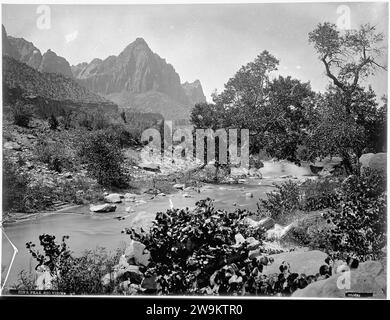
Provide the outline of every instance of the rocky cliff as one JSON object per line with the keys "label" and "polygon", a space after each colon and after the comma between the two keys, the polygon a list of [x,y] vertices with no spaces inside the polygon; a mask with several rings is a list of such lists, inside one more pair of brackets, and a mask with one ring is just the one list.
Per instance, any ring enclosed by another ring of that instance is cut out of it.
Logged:
{"label": "rocky cliff", "polygon": [[94,59],[88,64],[82,64],[72,67],[74,76],[78,79],[79,83],[91,90],[104,96],[125,108],[129,108],[147,112],[155,112],[163,114],[164,118],[175,119],[187,118],[194,101],[199,98],[199,89],[203,93],[199,80],[196,84],[197,91],[195,93],[190,89],[183,88],[180,81],[180,77],[171,64],[168,63],[158,55],[151,50],[145,40],[141,38],[138,38],[130,44],[117,56],[110,56],[104,60],[98,59]]}
{"label": "rocky cliff", "polygon": [[182,86],[187,96],[190,100],[191,104],[195,105],[197,103],[206,102],[206,98],[203,91],[201,84],[199,80],[197,80],[192,83],[186,82],[182,84]]}
{"label": "rocky cliff", "polygon": [[40,50],[32,43],[22,38],[17,38],[7,35],[5,28],[2,25],[3,54],[11,57],[41,72],[54,73],[61,74],[72,79],[73,76],[71,68],[68,62],[65,58],[59,56],[54,52],[49,49],[47,52],[42,55]]}
{"label": "rocky cliff", "polygon": [[39,100],[45,103],[54,102],[58,102],[63,105],[86,107],[100,107],[108,111],[116,111],[117,107],[114,103],[92,92],[80,85],[75,81],[60,74],[52,73],[42,73],[24,63],[22,63],[4,54],[3,59],[3,99],[31,99],[35,101]]}

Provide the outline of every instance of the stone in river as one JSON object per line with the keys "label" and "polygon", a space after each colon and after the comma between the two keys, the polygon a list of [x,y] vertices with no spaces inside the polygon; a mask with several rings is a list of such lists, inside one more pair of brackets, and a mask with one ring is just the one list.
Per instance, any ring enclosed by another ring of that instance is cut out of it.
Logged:
{"label": "stone in river", "polygon": [[109,203],[120,203],[122,202],[121,197],[121,195],[116,193],[112,193],[114,194],[110,194],[104,197],[104,200]]}
{"label": "stone in river", "polygon": [[114,212],[116,209],[116,205],[105,203],[107,204],[95,205],[91,205],[90,207],[90,211],[95,212]]}

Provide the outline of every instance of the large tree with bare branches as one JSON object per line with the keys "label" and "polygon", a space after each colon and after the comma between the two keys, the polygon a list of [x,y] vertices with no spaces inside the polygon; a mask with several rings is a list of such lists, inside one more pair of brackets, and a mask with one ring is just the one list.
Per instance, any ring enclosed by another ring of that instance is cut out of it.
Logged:
{"label": "large tree with bare branches", "polygon": [[386,107],[378,107],[375,94],[370,87],[366,90],[361,83],[379,70],[386,70],[386,66],[382,62],[386,48],[383,44],[384,34],[376,32],[375,27],[366,24],[355,30],[339,31],[335,25],[330,23],[318,24],[316,29],[309,33],[309,42],[313,44],[325,69],[326,76],[332,81],[327,93],[323,95],[321,103],[317,104],[316,117],[310,121],[312,129],[309,135],[310,149],[318,155],[324,156],[332,154],[342,156],[345,167],[348,172],[352,171],[354,161],[358,159],[363,152],[378,152],[378,146],[374,140],[381,140],[385,130],[383,123],[385,119]]}
{"label": "large tree with bare branches", "polygon": [[350,106],[352,102],[353,95],[358,88],[361,81],[372,75],[379,69],[387,70],[385,65],[380,62],[386,48],[383,44],[384,34],[376,32],[375,27],[368,24],[362,25],[358,30],[349,30],[342,32],[337,29],[336,25],[327,22],[318,25],[316,29],[309,33],[309,42],[313,44],[325,68],[326,74],[331,80],[334,85],[344,93],[346,113],[350,113]]}

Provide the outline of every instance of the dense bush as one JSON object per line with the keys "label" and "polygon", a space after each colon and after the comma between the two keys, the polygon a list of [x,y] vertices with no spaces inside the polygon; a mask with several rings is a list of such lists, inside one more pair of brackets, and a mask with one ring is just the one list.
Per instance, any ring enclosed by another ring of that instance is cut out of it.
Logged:
{"label": "dense bush", "polygon": [[30,122],[32,118],[32,113],[30,109],[26,106],[22,102],[18,101],[12,110],[13,116],[13,120],[14,124],[23,127],[28,127]]}
{"label": "dense bush", "polygon": [[[266,252],[261,246],[263,231],[249,228],[243,223],[243,219],[251,213],[239,209],[229,213],[223,210],[216,210],[210,199],[198,201],[193,212],[188,209],[175,209],[169,210],[165,213],[160,212],[156,216],[155,222],[149,233],[139,232],[133,229],[125,230],[133,239],[142,242],[151,253],[151,262],[144,275],[155,276],[159,286],[158,293],[163,294],[215,294],[243,294],[248,287],[253,285],[254,278],[261,273],[263,266],[259,259],[248,260],[248,252],[247,243],[236,245],[235,236],[240,233],[245,237],[254,237],[259,239],[259,250]],[[232,272],[226,272],[225,278],[225,270],[233,268]],[[213,280],[209,280],[213,276]]]}
{"label": "dense bush", "polygon": [[381,173],[371,169],[364,169],[360,175],[351,175],[343,182],[338,194],[340,207],[337,211],[329,213],[328,218],[335,226],[331,231],[329,235],[334,251],[341,254],[348,253],[354,253],[360,260],[371,259],[379,259],[383,254],[383,249],[386,244],[386,222],[387,218],[386,191],[386,182],[385,178]]}
{"label": "dense bush", "polygon": [[332,180],[328,178],[323,179],[315,180],[308,180],[301,185],[300,188],[302,195],[301,208],[306,211],[322,210],[326,208],[333,208],[337,206],[337,194],[336,189],[340,186],[340,182],[337,180]]}
{"label": "dense bush", "polygon": [[60,173],[65,169],[69,169],[68,170],[73,168],[73,161],[71,155],[69,155],[64,144],[56,142],[52,143],[48,142],[45,140],[39,140],[34,150],[37,160],[42,162],[48,165],[48,170],[53,170]]}
{"label": "dense bush", "polygon": [[281,184],[274,184],[277,190],[273,192],[267,193],[267,200],[261,200],[261,202],[258,206],[260,211],[264,208],[269,213],[271,217],[277,220],[283,220],[300,208],[300,192],[299,185],[295,182],[291,180],[286,181]]}
{"label": "dense bush", "polygon": [[336,190],[341,184],[336,180],[323,179],[319,180],[308,180],[300,185],[296,182],[289,180],[280,184],[275,184],[276,190],[267,194],[267,199],[263,200],[258,205],[260,213],[265,209],[268,214],[273,218],[284,223],[293,214],[298,210],[307,211],[305,212],[320,210],[328,208],[336,208],[339,202]]}
{"label": "dense bush", "polygon": [[51,130],[57,130],[58,126],[59,126],[59,122],[56,117],[52,114],[51,114],[48,120],[48,123]]}
{"label": "dense bush", "polygon": [[24,202],[24,197],[28,188],[29,181],[27,176],[18,171],[17,166],[5,157],[3,159],[3,165],[2,206],[4,212],[15,211],[22,211],[25,209]]}
{"label": "dense bush", "polygon": [[117,134],[111,130],[97,130],[85,134],[80,142],[78,153],[82,161],[86,164],[89,174],[94,178],[103,186],[110,186],[123,187],[127,185],[127,178],[124,173],[123,166],[124,159]]}
{"label": "dense bush", "polygon": [[[32,256],[38,263],[36,269],[43,267],[50,272],[53,278],[52,284],[54,290],[58,290],[69,294],[97,294],[110,293],[114,288],[114,283],[108,286],[103,286],[101,279],[107,273],[112,272],[113,268],[121,253],[119,249],[115,254],[109,254],[104,248],[98,248],[95,250],[89,250],[85,252],[79,257],[73,256],[66,242],[67,236],[62,237],[60,244],[55,241],[55,236],[46,234],[39,235],[40,244],[43,249],[43,253],[39,252],[36,247],[32,242],[28,242],[26,246]],[[19,279],[22,285],[30,284],[27,289],[31,289],[32,284],[25,275]]]}

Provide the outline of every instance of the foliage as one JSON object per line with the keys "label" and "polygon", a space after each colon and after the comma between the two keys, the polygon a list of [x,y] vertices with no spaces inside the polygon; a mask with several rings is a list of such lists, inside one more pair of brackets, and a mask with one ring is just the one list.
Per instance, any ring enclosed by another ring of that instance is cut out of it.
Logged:
{"label": "foliage", "polygon": [[114,255],[108,254],[104,248],[98,248],[95,250],[87,250],[79,257],[74,257],[68,247],[66,241],[70,237],[66,236],[62,237],[62,241],[58,244],[55,240],[55,236],[46,234],[39,235],[40,244],[43,248],[43,254],[35,249],[35,244],[28,242],[26,246],[32,256],[38,263],[36,269],[41,266],[47,267],[54,279],[52,282],[55,289],[70,294],[101,294],[107,292],[111,292],[114,288],[114,282],[109,286],[104,287],[101,280],[104,275],[111,272],[121,252],[119,250]]}
{"label": "foliage", "polygon": [[65,169],[70,169],[74,167],[72,156],[68,151],[65,145],[62,143],[57,142],[51,143],[43,139],[39,139],[34,152],[37,160],[42,162],[48,165],[48,170],[53,170],[60,173]]}
{"label": "foliage", "polygon": [[219,94],[215,93],[213,97],[213,104],[204,103],[195,105],[191,114],[191,120],[196,128],[244,128],[250,130],[250,153],[256,153],[263,149],[272,157],[298,162],[296,150],[301,143],[305,135],[304,129],[307,124],[304,111],[304,101],[313,96],[309,83],[302,83],[298,80],[281,76],[271,81],[270,76],[273,71],[277,70],[278,60],[267,51],[263,51],[255,60],[242,67],[225,85],[224,91]]}
{"label": "foliage", "polygon": [[25,290],[32,290],[36,289],[35,281],[35,277],[33,273],[31,272],[28,273],[24,270],[22,270],[18,275],[18,282],[15,284],[13,286],[14,289]]}
{"label": "foliage", "polygon": [[379,108],[375,99],[375,95],[371,88],[364,90],[360,88],[356,89],[349,104],[349,111],[347,111],[345,96],[340,89],[332,88],[322,96],[313,101],[311,106],[308,106],[306,111],[310,124],[308,128],[308,134],[304,141],[305,146],[307,150],[307,156],[305,160],[312,160],[318,157],[325,157],[329,155],[339,155],[343,158],[343,162],[348,173],[351,174],[356,167],[359,158],[363,152],[378,152],[382,151],[386,124],[386,104]]}
{"label": "foliage", "polygon": [[303,183],[300,187],[300,192],[302,195],[300,203],[300,208],[306,211],[310,211],[321,210],[327,208],[333,208],[337,207],[338,203],[337,198],[337,189],[341,183],[337,180],[329,178],[314,180],[308,180]]}
{"label": "foliage", "polygon": [[57,130],[57,129],[59,125],[59,123],[56,117],[52,114],[51,114],[48,121],[49,126],[51,130]]}
{"label": "foliage", "polygon": [[24,105],[24,103],[18,100],[12,110],[14,122],[14,124],[23,127],[28,127],[30,122],[32,118],[32,113],[28,106]]}
{"label": "foliage", "polygon": [[3,176],[2,199],[2,208],[4,212],[13,211],[21,211],[25,208],[23,200],[27,190],[29,181],[27,176],[18,171],[17,166],[5,157],[3,159]]}
{"label": "foliage", "polygon": [[[169,294],[189,294],[198,292],[202,288],[209,286],[209,280],[211,275],[222,267],[234,263],[243,269],[248,253],[245,243],[242,247],[234,247],[236,234],[240,233],[246,236],[253,236],[257,234],[249,234],[250,230],[242,224],[242,219],[249,214],[247,211],[239,210],[230,213],[214,208],[210,199],[197,201],[195,210],[191,212],[187,209],[175,209],[169,210],[165,213],[157,213],[154,225],[151,228],[150,233],[137,232],[133,229],[126,229],[133,239],[141,241],[150,252],[152,261],[145,274],[157,275],[157,281],[160,286],[160,293]],[[261,237],[262,233],[256,236]]]}
{"label": "foliage", "polygon": [[277,220],[283,219],[290,215],[298,209],[300,208],[300,193],[299,186],[295,181],[289,180],[280,184],[274,184],[277,190],[273,192],[267,193],[267,200],[261,200],[260,206],[258,203],[258,207],[260,211],[263,207],[267,210],[271,217]]}
{"label": "foliage", "polygon": [[385,69],[380,63],[381,56],[384,52],[382,45],[385,36],[381,33],[377,33],[375,27],[368,24],[362,25],[357,29],[343,31],[339,31],[336,25],[331,23],[326,22],[318,24],[317,28],[309,33],[309,42],[313,44],[326,71],[326,75],[332,80],[333,84],[343,91],[348,101],[358,87],[359,81],[364,79],[373,74],[376,69],[380,68]]}
{"label": "foliage", "polygon": [[346,253],[353,253],[357,256],[359,260],[374,259],[380,258],[383,254],[382,250],[386,244],[386,183],[385,179],[381,173],[371,169],[366,169],[359,175],[351,175],[344,181],[339,192],[340,211],[330,212],[328,216],[329,221],[336,226],[332,229],[329,235],[334,251],[341,254]]}
{"label": "foliage", "polygon": [[318,25],[316,29],[309,33],[309,42],[313,44],[325,69],[327,77],[331,80],[333,85],[320,103],[318,109],[317,121],[311,121],[311,134],[309,138],[309,148],[313,152],[312,156],[341,155],[346,170],[351,175],[356,168],[357,161],[364,149],[372,148],[377,152],[384,148],[385,133],[383,129],[386,127],[386,107],[378,109],[374,93],[370,88],[366,92],[360,85],[360,81],[374,74],[379,69],[387,69],[380,63],[385,49],[381,46],[385,35],[376,32],[375,27],[368,24],[362,25],[356,30],[339,31],[335,25],[327,22]]}
{"label": "foliage", "polygon": [[123,167],[124,157],[119,143],[117,134],[110,130],[98,130],[86,133],[79,145],[78,154],[86,165],[89,173],[93,178],[97,179],[98,183],[104,186],[111,186],[122,187],[127,185],[127,178],[124,173]]}

